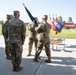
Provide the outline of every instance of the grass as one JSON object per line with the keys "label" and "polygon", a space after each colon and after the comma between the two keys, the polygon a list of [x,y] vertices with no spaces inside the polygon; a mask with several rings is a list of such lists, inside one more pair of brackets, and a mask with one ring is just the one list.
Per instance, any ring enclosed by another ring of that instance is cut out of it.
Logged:
{"label": "grass", "polygon": [[[62,32],[57,34],[56,36],[55,31],[51,31],[50,34],[50,36],[56,38],[60,37],[69,38],[73,38],[71,39],[76,38],[76,33],[73,32],[68,29],[62,29]],[[26,36],[29,36],[29,32],[26,26]],[[2,26],[0,24],[0,35],[2,35]]]}
{"label": "grass", "polygon": [[29,31],[27,27],[26,28],[26,34],[27,38],[29,35]]}
{"label": "grass", "polygon": [[61,33],[58,33],[56,36],[55,31],[51,31],[50,34],[50,36],[55,38],[59,37],[70,38],[76,38],[76,33],[73,32],[68,29],[62,29]]}

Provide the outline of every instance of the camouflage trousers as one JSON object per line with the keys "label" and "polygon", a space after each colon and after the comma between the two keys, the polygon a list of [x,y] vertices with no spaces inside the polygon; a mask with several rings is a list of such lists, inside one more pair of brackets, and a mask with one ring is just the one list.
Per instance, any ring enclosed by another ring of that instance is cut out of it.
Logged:
{"label": "camouflage trousers", "polygon": [[21,64],[22,54],[23,48],[21,43],[10,43],[11,56],[11,58],[12,64],[17,65],[17,66]]}
{"label": "camouflage trousers", "polygon": [[11,56],[11,50],[10,52],[9,42],[5,40],[5,52],[6,56]]}
{"label": "camouflage trousers", "polygon": [[44,44],[44,42],[39,40],[38,42],[38,46],[37,50],[35,54],[35,59],[39,59],[38,58],[43,48],[44,45],[45,48],[45,52],[48,58],[49,61],[51,57],[50,46],[50,41],[49,41]]}
{"label": "camouflage trousers", "polygon": [[38,42],[37,38],[29,38],[28,49],[29,52],[33,51],[32,50],[33,42],[35,46],[35,52],[37,49],[37,42]]}

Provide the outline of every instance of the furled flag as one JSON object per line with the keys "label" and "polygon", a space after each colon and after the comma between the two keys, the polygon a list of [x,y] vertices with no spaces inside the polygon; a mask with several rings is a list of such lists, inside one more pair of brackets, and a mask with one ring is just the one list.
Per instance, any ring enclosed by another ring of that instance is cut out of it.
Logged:
{"label": "furled flag", "polygon": [[28,14],[31,20],[34,21],[37,26],[38,26],[36,19],[35,19],[27,8],[23,2],[23,5],[26,10],[26,11]]}
{"label": "furled flag", "polygon": [[55,29],[54,20],[55,19],[51,20],[51,17],[49,17],[49,24],[51,25],[51,29],[54,30]]}
{"label": "furled flag", "polygon": [[56,14],[56,20],[55,18],[56,22],[58,22],[58,18]]}
{"label": "furled flag", "polygon": [[57,19],[57,15],[55,21],[57,22],[56,27],[56,34],[58,34],[58,31],[60,33],[64,25],[63,23],[59,22],[58,17]]}
{"label": "furled flag", "polygon": [[[56,14],[56,20],[55,18],[56,23],[58,23],[58,19]],[[58,33],[58,31],[56,31],[56,36]]]}
{"label": "furled flag", "polygon": [[62,28],[63,28],[64,24],[60,22],[58,22],[58,24],[56,26],[56,30],[59,32],[61,32]]}
{"label": "furled flag", "polygon": [[56,35],[61,32],[62,28],[63,28],[64,24],[60,22],[59,21],[56,15],[56,18],[54,18],[54,14],[51,21],[51,17],[49,17],[49,24],[50,24],[52,29],[56,31]]}

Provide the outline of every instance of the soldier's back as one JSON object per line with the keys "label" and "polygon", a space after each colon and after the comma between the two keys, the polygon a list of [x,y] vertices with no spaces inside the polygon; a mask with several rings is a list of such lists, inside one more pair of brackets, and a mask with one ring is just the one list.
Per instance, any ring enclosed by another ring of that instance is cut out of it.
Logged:
{"label": "soldier's back", "polygon": [[22,31],[21,33],[22,29],[23,21],[22,21],[19,19],[14,18],[10,20],[8,28],[9,28],[9,41],[12,42],[21,42],[21,35]]}
{"label": "soldier's back", "polygon": [[7,34],[6,31],[8,24],[9,20],[7,20],[3,23],[2,28],[2,33],[5,39],[7,39],[6,34]]}

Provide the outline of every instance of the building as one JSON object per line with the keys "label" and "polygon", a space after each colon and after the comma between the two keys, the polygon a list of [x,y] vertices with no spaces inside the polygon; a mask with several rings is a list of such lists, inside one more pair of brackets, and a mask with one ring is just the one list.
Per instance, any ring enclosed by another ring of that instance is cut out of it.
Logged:
{"label": "building", "polygon": [[67,22],[66,24],[65,22],[64,28],[69,29],[75,29],[76,28],[76,24],[72,22]]}

